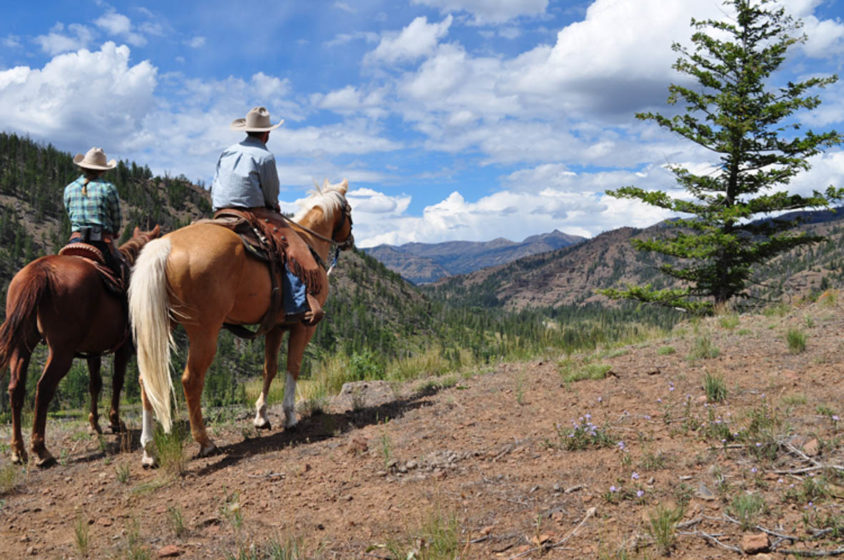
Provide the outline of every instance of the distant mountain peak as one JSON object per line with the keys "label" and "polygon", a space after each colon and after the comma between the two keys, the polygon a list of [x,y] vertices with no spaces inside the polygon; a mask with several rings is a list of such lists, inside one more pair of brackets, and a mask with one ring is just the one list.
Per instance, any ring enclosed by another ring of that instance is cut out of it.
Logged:
{"label": "distant mountain peak", "polygon": [[453,241],[437,243],[424,243],[414,242],[401,245],[381,245],[363,250],[368,254],[376,258],[386,266],[406,279],[417,284],[430,283],[449,276],[468,273],[492,266],[502,265],[527,256],[555,250],[583,241],[582,237],[566,234],[555,229],[553,232],[531,236],[520,242],[516,242],[500,237],[484,242],[462,241]]}

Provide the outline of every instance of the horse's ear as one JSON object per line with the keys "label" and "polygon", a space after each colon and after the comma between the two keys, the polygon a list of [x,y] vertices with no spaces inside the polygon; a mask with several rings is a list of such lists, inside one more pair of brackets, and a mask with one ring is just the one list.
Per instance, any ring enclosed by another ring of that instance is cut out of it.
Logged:
{"label": "horse's ear", "polygon": [[160,225],[158,224],[156,224],[152,231],[152,236],[154,237],[158,237],[160,234]]}
{"label": "horse's ear", "polygon": [[138,226],[136,226],[133,231],[133,236],[131,237],[137,237],[140,235],[141,231]]}
{"label": "horse's ear", "polygon": [[340,184],[340,185],[338,189],[341,193],[345,195],[348,189],[348,179],[344,178]]}

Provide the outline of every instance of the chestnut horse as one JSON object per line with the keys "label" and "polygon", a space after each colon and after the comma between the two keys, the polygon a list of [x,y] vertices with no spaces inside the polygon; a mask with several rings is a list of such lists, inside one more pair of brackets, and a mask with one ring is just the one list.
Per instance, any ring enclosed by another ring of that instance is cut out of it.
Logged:
{"label": "chestnut horse", "polygon": [[[9,285],[6,302],[6,319],[0,328],[0,371],[10,366],[9,389],[13,430],[11,443],[12,461],[18,463],[27,462],[21,431],[21,414],[25,392],[28,365],[34,348],[42,339],[48,346],[48,355],[36,390],[31,448],[38,466],[48,466],[56,461],[45,446],[45,430],[48,407],[59,381],[66,375],[75,356],[86,356],[90,374],[89,389],[91,397],[89,420],[92,431],[100,432],[97,405],[102,384],[100,372],[102,354],[114,351],[113,384],[109,421],[113,432],[124,429],[119,417],[119,399],[127,364],[134,348],[128,334],[128,317],[125,301],[109,289],[91,261],[79,256],[48,255],[32,261],[16,274]],[[153,230],[144,233],[135,227],[133,237],[118,249],[131,266],[144,244],[161,234],[157,225]]]}
{"label": "chestnut horse", "polygon": [[[224,325],[254,325],[260,323],[271,304],[271,280],[268,266],[247,253],[239,236],[226,228],[207,222],[198,222],[175,231],[149,244],[141,254],[134,269],[129,295],[131,321],[138,355],[143,413],[141,444],[144,449],[142,464],[149,467],[156,463],[147,445],[153,438],[153,412],[168,433],[172,427],[170,396],[173,389],[170,375],[171,327],[178,322],[187,334],[189,346],[185,369],[181,378],[189,415],[192,436],[200,446],[199,457],[217,451],[205,428],[200,403],[206,372],[215,356],[219,332]],[[309,197],[291,225],[325,264],[333,247],[346,248],[353,244],[350,208],[345,197],[349,183],[345,180],[337,185],[325,184]],[[316,328],[303,324],[300,317],[286,317],[282,309],[266,334],[262,392],[257,400],[254,424],[257,428],[270,428],[266,410],[266,399],[278,366],[278,354],[284,333],[289,331],[286,383],[283,404],[286,428],[295,425],[295,389],[305,349]],[[327,278],[323,277],[323,288],[317,297],[321,304],[325,303],[328,290]]]}

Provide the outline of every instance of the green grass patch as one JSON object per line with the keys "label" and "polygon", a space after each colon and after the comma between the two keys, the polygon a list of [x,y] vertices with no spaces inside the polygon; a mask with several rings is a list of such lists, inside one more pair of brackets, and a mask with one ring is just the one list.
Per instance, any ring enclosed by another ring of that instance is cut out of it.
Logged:
{"label": "green grass patch", "polygon": [[406,536],[388,541],[386,548],[391,558],[429,560],[454,560],[460,557],[461,547],[459,521],[454,513],[434,510],[424,518],[417,529],[408,531]]}
{"label": "green grass patch", "polygon": [[727,390],[726,383],[723,376],[714,374],[706,373],[703,382],[703,387],[707,398],[707,402],[712,403],[718,403],[726,400],[727,394]]}
{"label": "green grass patch", "polygon": [[688,360],[709,359],[715,358],[720,355],[720,351],[714,344],[709,336],[705,335],[701,335],[694,338],[693,344],[688,356]]}
{"label": "green grass patch", "polygon": [[806,350],[806,335],[800,330],[796,328],[790,328],[787,332],[786,336],[789,352],[793,354],[800,354]]}
{"label": "green grass patch", "polygon": [[670,554],[676,540],[676,523],[682,518],[683,512],[683,508],[679,507],[674,508],[658,505],[655,510],[648,514],[649,521],[647,529],[661,555],[666,556]]}
{"label": "green grass patch", "polygon": [[766,511],[766,505],[763,497],[758,494],[746,493],[735,496],[728,509],[731,514],[739,521],[742,530],[747,531],[753,529],[756,525],[758,517]]}

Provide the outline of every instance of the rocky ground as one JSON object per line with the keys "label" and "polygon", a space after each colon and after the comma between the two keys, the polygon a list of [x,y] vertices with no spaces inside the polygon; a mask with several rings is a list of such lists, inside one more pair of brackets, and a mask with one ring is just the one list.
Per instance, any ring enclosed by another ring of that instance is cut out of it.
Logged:
{"label": "rocky ground", "polygon": [[[760,558],[787,558],[799,553],[833,555],[844,550],[844,387],[844,307],[837,294],[828,294],[817,302],[764,315],[718,317],[680,327],[667,337],[555,360],[502,364],[474,374],[400,386],[374,382],[351,387],[321,410],[303,406],[298,430],[282,431],[280,409],[272,408],[273,430],[257,433],[251,425],[251,411],[206,413],[221,455],[186,461],[183,474],[141,468],[137,418],[127,414],[129,436],[90,437],[80,421],[49,420],[47,442],[60,463],[47,470],[10,466],[7,446],[0,461],[0,549],[9,558],[411,558],[736,558],[748,553]],[[9,440],[9,426],[2,426],[0,439]]]}

